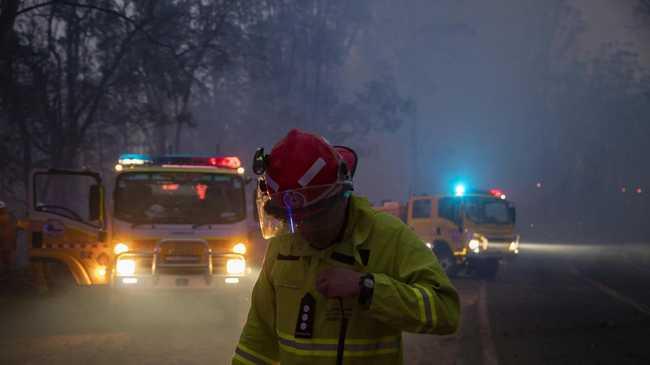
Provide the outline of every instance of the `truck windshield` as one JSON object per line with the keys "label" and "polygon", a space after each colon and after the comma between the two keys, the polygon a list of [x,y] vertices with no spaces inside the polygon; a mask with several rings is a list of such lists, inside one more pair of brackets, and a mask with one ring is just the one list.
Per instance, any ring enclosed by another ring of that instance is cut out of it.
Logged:
{"label": "truck windshield", "polygon": [[115,217],[133,223],[186,224],[224,224],[240,221],[245,218],[245,201],[244,184],[241,177],[226,174],[206,173],[172,172],[163,172],[147,173],[136,172],[122,174],[117,180],[114,193],[114,199]]}
{"label": "truck windshield", "polygon": [[465,212],[468,218],[475,223],[484,224],[512,224],[515,222],[511,212],[510,205],[507,201],[489,197],[466,197],[464,200]]}

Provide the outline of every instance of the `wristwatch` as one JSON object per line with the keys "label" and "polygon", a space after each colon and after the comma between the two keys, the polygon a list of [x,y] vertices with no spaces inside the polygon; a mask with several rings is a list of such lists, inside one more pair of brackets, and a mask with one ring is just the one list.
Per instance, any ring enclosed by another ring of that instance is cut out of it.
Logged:
{"label": "wristwatch", "polygon": [[359,300],[359,304],[364,306],[368,306],[371,304],[374,290],[375,283],[374,276],[370,273],[364,274],[366,275],[361,276],[359,284],[360,289]]}

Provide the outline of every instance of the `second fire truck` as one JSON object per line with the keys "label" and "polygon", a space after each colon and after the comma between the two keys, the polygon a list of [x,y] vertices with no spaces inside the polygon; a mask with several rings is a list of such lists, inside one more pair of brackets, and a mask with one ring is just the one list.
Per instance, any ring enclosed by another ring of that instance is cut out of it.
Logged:
{"label": "second fire truck", "polygon": [[453,275],[465,268],[470,269],[483,277],[494,277],[497,273],[501,260],[513,257],[519,253],[519,237],[515,231],[516,209],[503,192],[497,189],[486,191],[467,191],[463,185],[458,185],[453,194],[412,196],[406,204],[395,202],[385,202],[376,209],[398,216],[409,225],[436,255],[441,265],[449,275]]}

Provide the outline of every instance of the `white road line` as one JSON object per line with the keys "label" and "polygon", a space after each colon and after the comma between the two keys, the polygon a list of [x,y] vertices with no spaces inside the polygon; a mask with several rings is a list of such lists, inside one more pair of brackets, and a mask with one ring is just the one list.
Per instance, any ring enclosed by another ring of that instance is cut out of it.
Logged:
{"label": "white road line", "polygon": [[496,348],[492,338],[491,333],[487,303],[486,285],[485,281],[481,281],[478,306],[479,331],[482,350],[483,365],[498,365],[498,358]]}
{"label": "white road line", "polygon": [[580,273],[578,269],[573,265],[571,265],[571,272],[576,276],[586,281],[590,284],[609,296],[618,301],[624,304],[626,304],[634,308],[645,315],[650,316],[650,307],[642,303],[637,302],[637,301],[622,294],[600,282],[592,279]]}

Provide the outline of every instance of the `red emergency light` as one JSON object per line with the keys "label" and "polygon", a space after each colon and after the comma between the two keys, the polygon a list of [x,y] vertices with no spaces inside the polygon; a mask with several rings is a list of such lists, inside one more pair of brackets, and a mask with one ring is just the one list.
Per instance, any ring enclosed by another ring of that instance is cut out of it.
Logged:
{"label": "red emergency light", "polygon": [[156,164],[160,165],[179,166],[211,166],[221,168],[233,169],[235,170],[241,168],[241,162],[239,158],[232,156],[208,157],[186,156],[162,156],[164,157],[159,157],[154,160]]}
{"label": "red emergency light", "polygon": [[497,198],[505,200],[506,198],[506,196],[504,192],[498,189],[491,189],[489,192],[491,195]]}
{"label": "red emergency light", "polygon": [[239,158],[237,157],[213,157],[209,159],[209,163],[213,166],[233,169],[237,169],[241,167],[241,162]]}

